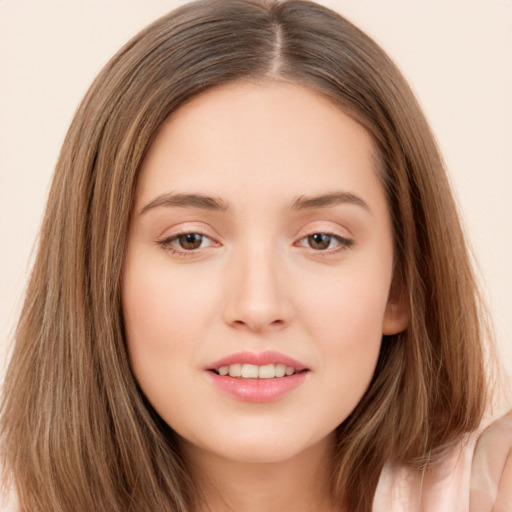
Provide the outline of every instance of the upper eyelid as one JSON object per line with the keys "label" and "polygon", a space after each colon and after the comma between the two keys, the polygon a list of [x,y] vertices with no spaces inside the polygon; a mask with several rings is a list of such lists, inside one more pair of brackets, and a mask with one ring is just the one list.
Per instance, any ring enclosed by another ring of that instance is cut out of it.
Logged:
{"label": "upper eyelid", "polygon": [[345,240],[351,240],[351,238],[331,231],[323,230],[317,230],[306,233],[305,235],[299,237],[298,240],[302,240],[316,234],[323,234],[331,237],[336,239]]}
{"label": "upper eyelid", "polygon": [[185,225],[180,226],[180,224],[174,226],[168,227],[164,230],[162,235],[158,236],[157,239],[159,241],[176,237],[187,234],[194,233],[214,239],[220,238],[216,234],[212,228],[205,226],[198,226],[193,224],[197,224],[193,222],[191,223],[184,223]]}
{"label": "upper eyelid", "polygon": [[[315,234],[324,234],[333,238],[338,241],[341,246],[346,247],[350,247],[354,245],[354,240],[351,238],[343,236],[338,234],[325,231],[314,231],[298,239],[294,244],[298,244],[300,242]],[[321,250],[317,252],[322,252]],[[328,252],[327,250],[324,252]]]}
{"label": "upper eyelid", "polygon": [[[216,240],[209,236],[198,232],[189,230],[184,232],[176,233],[156,240],[156,245],[165,251],[172,254],[173,256],[183,258],[192,258],[200,256],[204,251],[220,245]],[[176,243],[179,237],[191,233],[195,233],[209,239],[210,243],[205,247],[199,247],[195,249],[187,249],[180,247],[178,243]]]}
{"label": "upper eyelid", "polygon": [[[303,226],[293,237],[293,245],[311,235],[322,233],[338,239],[343,242],[348,241],[354,243],[352,232],[346,227],[336,222],[324,220],[310,222]],[[155,241],[159,243],[170,241],[184,235],[194,233],[198,234],[209,239],[216,244],[222,244],[221,240],[222,236],[215,230],[208,225],[201,222],[192,221],[179,224],[167,228],[162,235],[157,237]]]}
{"label": "upper eyelid", "polygon": [[173,241],[178,239],[179,237],[184,236],[188,234],[196,234],[208,239],[215,244],[219,243],[215,238],[208,234],[198,231],[190,230],[186,231],[175,233],[168,236],[164,236],[156,241],[161,244],[165,243],[169,243]]}
{"label": "upper eyelid", "polygon": [[344,239],[352,239],[353,235],[350,229],[336,222],[330,221],[314,221],[303,226],[297,233],[296,237],[299,239],[313,234],[320,233],[324,233],[332,236],[336,236],[340,237]]}

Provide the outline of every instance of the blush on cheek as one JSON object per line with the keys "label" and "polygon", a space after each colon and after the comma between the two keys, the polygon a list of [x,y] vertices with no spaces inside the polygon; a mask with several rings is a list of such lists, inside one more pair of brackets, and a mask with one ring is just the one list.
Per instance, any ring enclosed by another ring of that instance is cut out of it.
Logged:
{"label": "blush on cheek", "polygon": [[323,340],[325,352],[329,354],[329,360],[335,361],[345,369],[346,375],[351,377],[346,380],[347,384],[355,390],[361,387],[365,388],[371,379],[379,355],[382,336],[382,320],[385,309],[385,302],[382,292],[376,291],[364,294],[360,292],[350,293],[331,302],[332,306],[323,310],[323,320],[319,322],[320,331],[319,339]]}

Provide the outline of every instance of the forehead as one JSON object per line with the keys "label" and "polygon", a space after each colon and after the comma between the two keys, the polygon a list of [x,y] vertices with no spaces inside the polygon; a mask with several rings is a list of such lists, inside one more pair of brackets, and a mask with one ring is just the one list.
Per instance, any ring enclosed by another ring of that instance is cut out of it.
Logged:
{"label": "forehead", "polygon": [[246,190],[246,198],[296,196],[319,193],[342,188],[349,192],[362,192],[366,188],[377,190],[380,186],[373,141],[364,128],[325,97],[301,85],[275,81],[226,84],[209,90],[189,101],[170,116],[160,130],[143,163],[137,193],[139,203],[165,191],[194,191],[199,187],[203,192],[220,197],[238,196],[241,190]]}

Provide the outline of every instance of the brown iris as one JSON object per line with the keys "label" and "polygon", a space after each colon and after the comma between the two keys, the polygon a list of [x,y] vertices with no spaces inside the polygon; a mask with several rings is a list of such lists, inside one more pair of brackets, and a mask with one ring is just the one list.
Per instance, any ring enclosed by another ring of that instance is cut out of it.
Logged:
{"label": "brown iris", "polygon": [[188,234],[180,235],[177,239],[180,247],[186,250],[191,250],[198,249],[201,245],[203,237],[197,233],[186,233]]}
{"label": "brown iris", "polygon": [[311,248],[318,250],[324,250],[328,248],[330,244],[332,236],[324,233],[316,233],[308,236],[308,242]]}

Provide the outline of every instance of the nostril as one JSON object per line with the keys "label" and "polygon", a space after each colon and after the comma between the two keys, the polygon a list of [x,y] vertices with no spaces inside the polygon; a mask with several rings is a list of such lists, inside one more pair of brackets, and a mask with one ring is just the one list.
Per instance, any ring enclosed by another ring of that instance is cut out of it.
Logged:
{"label": "nostril", "polygon": [[263,331],[269,329],[273,330],[282,328],[286,325],[286,321],[282,319],[278,319],[269,321],[265,321],[260,319],[256,319],[244,321],[245,320],[236,319],[231,322],[231,325],[236,328],[248,328],[254,331]]}

